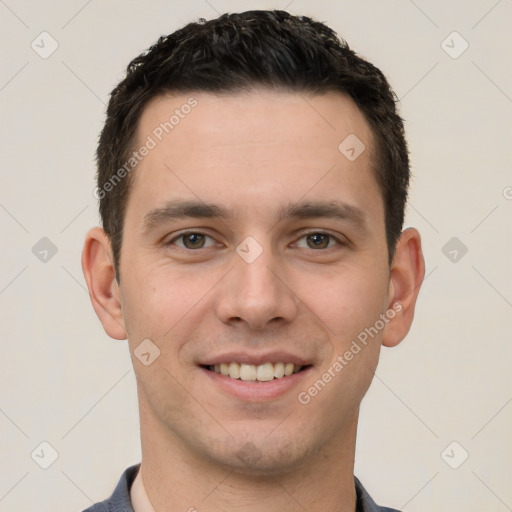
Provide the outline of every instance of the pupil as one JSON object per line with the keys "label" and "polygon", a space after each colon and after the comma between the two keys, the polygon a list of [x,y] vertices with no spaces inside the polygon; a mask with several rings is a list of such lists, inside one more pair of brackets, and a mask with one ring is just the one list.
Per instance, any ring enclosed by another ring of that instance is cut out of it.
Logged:
{"label": "pupil", "polygon": [[326,235],[318,234],[314,234],[309,236],[309,238],[316,247],[322,246],[322,247],[326,245],[327,236]]}
{"label": "pupil", "polygon": [[196,246],[201,245],[202,239],[202,235],[200,234],[191,234],[187,236],[186,239],[188,241],[189,245],[196,247]]}

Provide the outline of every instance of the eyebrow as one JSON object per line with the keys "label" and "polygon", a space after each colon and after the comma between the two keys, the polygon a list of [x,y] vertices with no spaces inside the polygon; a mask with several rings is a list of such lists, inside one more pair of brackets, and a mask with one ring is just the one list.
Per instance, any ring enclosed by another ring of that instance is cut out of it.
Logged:
{"label": "eyebrow", "polygon": [[169,201],[164,207],[153,209],[144,216],[143,225],[143,231],[147,232],[164,222],[184,218],[219,218],[225,220],[230,217],[228,210],[221,206],[209,203],[205,203],[200,201]]}
{"label": "eyebrow", "polygon": [[334,201],[324,201],[302,202],[290,205],[283,210],[280,215],[280,220],[288,219],[329,218],[337,219],[347,221],[362,229],[366,230],[367,224],[366,216],[363,210],[357,207],[341,201]]}
{"label": "eyebrow", "polygon": [[[303,201],[286,206],[279,212],[279,221],[291,219],[329,218],[347,221],[365,232],[367,228],[367,217],[362,209],[339,200],[330,201]],[[222,206],[216,204],[193,200],[179,201],[169,201],[165,206],[151,210],[143,218],[143,232],[147,233],[159,225],[167,221],[185,218],[217,218],[224,221],[236,217],[234,213]]]}

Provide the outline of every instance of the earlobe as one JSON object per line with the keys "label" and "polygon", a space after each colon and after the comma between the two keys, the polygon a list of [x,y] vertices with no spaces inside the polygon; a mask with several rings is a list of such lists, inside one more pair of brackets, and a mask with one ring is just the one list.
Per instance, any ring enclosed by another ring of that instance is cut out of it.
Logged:
{"label": "earlobe", "polygon": [[[397,245],[391,268],[388,309],[394,309],[396,313],[392,320],[387,324],[383,334],[382,342],[383,346],[392,347],[398,345],[406,336],[412,323],[416,302],[425,271],[425,266],[421,246],[421,238],[419,232],[413,228],[409,228],[403,231]],[[395,304],[400,304],[402,308],[397,308]]]}
{"label": "earlobe", "polygon": [[103,229],[97,227],[92,229],[87,233],[82,253],[82,267],[93,307],[107,334],[112,338],[121,340],[127,337],[121,305],[119,290],[116,280],[110,241]]}

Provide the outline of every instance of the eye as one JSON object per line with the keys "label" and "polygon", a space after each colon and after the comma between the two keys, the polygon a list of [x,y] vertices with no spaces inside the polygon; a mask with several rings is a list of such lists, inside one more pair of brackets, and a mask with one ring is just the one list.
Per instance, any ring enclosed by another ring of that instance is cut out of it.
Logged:
{"label": "eye", "polygon": [[[296,244],[297,247],[302,248],[306,248],[318,250],[319,249],[326,249],[331,247],[334,245],[340,245],[340,241],[333,236],[327,233],[319,232],[314,232],[303,235]],[[300,241],[305,239],[306,247]]]}
{"label": "eye", "polygon": [[[206,247],[215,245],[215,241],[209,236],[205,234],[198,232],[185,232],[174,238],[168,242],[168,245],[176,245],[179,247],[192,250],[197,249],[201,249]],[[207,245],[207,240],[208,239],[212,242]]]}

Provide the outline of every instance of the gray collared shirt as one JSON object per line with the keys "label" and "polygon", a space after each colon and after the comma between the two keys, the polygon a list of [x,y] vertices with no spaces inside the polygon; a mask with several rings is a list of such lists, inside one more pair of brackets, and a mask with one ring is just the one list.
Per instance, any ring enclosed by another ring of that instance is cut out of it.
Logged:
{"label": "gray collared shirt", "polygon": [[[111,497],[100,503],[94,504],[82,512],[134,512],[130,498],[130,488],[137,474],[140,464],[136,464],[126,469],[122,475]],[[381,507],[376,504],[357,478],[355,478],[355,483],[357,499],[357,512],[400,512],[395,509],[385,507]]]}

